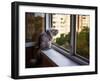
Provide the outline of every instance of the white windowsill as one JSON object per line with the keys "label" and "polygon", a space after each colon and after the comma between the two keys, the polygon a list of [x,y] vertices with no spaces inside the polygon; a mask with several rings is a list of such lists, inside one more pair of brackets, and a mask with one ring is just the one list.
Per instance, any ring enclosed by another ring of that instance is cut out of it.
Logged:
{"label": "white windowsill", "polygon": [[49,58],[57,65],[60,67],[65,66],[76,66],[80,65],[70,59],[61,54],[52,48],[47,50],[42,50],[43,55],[44,54]]}

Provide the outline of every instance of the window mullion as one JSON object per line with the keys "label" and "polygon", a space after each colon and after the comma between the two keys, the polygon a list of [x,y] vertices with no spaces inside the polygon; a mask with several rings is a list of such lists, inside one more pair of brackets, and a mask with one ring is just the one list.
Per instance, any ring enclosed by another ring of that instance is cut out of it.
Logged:
{"label": "window mullion", "polygon": [[70,15],[70,27],[71,31],[70,29],[71,35],[70,33],[71,37],[71,41],[70,39],[71,43],[70,42],[71,45],[70,50],[70,54],[73,55],[75,54],[76,50],[76,15]]}
{"label": "window mullion", "polygon": [[51,27],[51,23],[50,20],[51,22],[50,18],[50,14],[46,13],[46,30],[50,29]]}

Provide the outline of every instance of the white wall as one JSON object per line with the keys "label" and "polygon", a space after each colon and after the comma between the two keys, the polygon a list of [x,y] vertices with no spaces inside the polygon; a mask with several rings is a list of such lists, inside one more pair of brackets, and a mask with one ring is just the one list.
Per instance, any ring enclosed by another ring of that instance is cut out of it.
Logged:
{"label": "white wall", "polygon": [[[10,67],[11,63],[10,64],[11,60],[11,2],[15,0],[1,0],[0,3],[0,81],[10,81],[14,80],[10,78],[10,73],[11,65]],[[73,76],[58,77],[48,78],[44,78],[34,79],[34,81],[48,81],[46,80],[51,81],[95,81],[93,80],[98,81],[100,80],[100,74],[97,75],[89,75]],[[99,7],[99,9],[98,10],[100,10],[100,6],[99,6],[100,4],[100,0],[29,0],[32,2],[37,2],[52,3],[64,4],[79,5],[97,6]],[[99,59],[99,63],[100,61],[100,49],[98,55]],[[33,81],[33,79],[26,79],[26,81]],[[100,21],[100,15],[98,16],[98,21]],[[100,30],[100,24],[99,22],[98,30]],[[20,0],[23,1],[30,1],[28,0]],[[99,69],[100,67],[100,63],[97,64],[99,64]],[[100,42],[100,37],[98,38],[99,40]],[[100,11],[99,11],[98,15],[99,14],[100,14]],[[100,31],[99,34],[97,35],[100,35]],[[100,43],[97,44],[100,45]],[[97,47],[100,48],[100,46]]]}

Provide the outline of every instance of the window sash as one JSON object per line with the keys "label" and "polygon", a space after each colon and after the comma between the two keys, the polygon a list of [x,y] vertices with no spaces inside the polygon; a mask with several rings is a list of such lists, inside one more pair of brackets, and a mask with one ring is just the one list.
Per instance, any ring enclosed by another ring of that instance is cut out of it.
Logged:
{"label": "window sash", "polygon": [[[68,48],[65,49],[60,46],[57,45],[53,43],[53,45],[54,45],[60,48],[61,49],[62,49],[70,53],[71,56],[76,56],[86,61],[86,62],[90,62],[88,61],[90,60],[76,53],[76,43],[77,39],[76,28],[77,27],[76,24],[76,15],[70,15],[70,50],[66,49]],[[49,29],[51,29],[52,23],[52,14],[47,15],[50,16],[48,18],[50,22],[48,23],[45,24],[49,24]],[[47,17],[47,16],[46,15],[46,17]]]}

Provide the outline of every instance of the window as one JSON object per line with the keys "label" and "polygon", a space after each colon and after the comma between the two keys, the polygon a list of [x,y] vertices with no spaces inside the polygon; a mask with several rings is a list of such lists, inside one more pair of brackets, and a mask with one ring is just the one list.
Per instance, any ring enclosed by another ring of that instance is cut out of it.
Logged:
{"label": "window", "polygon": [[[47,24],[49,28],[50,26],[53,34],[53,38],[52,40],[53,44],[54,44],[59,47],[68,51],[70,51],[70,54],[73,55],[85,57],[87,59],[89,59],[89,39],[90,23],[90,16],[88,15],[79,15],[65,14],[47,14],[47,16],[44,15],[46,14],[40,13],[28,13],[30,12],[26,13],[26,43],[31,42],[36,42],[38,39],[39,34],[45,30],[44,27],[45,29],[45,23],[46,23],[48,23]],[[47,21],[45,22],[45,19],[48,19],[50,18],[50,17],[46,18],[45,17],[49,16],[51,15],[51,17],[51,21],[49,22],[46,20]]]}
{"label": "window", "polygon": [[53,21],[54,24],[57,22]]}
{"label": "window", "polygon": [[26,12],[26,18],[25,16],[26,20],[26,42],[36,42],[40,33],[43,31],[44,31],[44,27],[45,23],[44,24],[45,18],[45,14],[41,13],[31,13],[27,12],[29,13]]}
{"label": "window", "polygon": [[[51,25],[52,27],[51,28],[52,30],[56,30],[57,34],[55,35],[55,34],[53,35],[53,43],[65,49],[69,49],[70,48],[70,15],[63,15],[63,14],[54,14],[54,15],[52,14],[52,18],[51,18],[52,20],[50,21],[55,22],[55,27],[53,27],[53,22],[52,25]],[[63,22],[63,23],[62,23]],[[55,32],[54,32],[55,33]]]}
{"label": "window", "polygon": [[36,66],[33,61],[37,53],[37,44],[36,46],[38,38],[38,37],[42,31],[43,32],[45,29],[45,14],[43,13],[38,13],[26,12],[25,15],[25,27],[26,25],[25,30],[25,34],[26,32],[25,37],[25,60],[26,58],[25,63],[25,67],[27,68],[36,67]]}
{"label": "window", "polygon": [[51,29],[56,31],[54,32],[53,30],[54,35],[53,36],[53,40],[52,40],[55,45],[68,51],[70,51],[71,56],[72,55],[75,55],[83,58],[84,59],[90,60],[89,59],[89,35],[90,23],[89,19],[90,21],[90,16],[88,15],[81,15],[75,14],[77,15],[69,14],[71,15],[65,14],[67,15],[63,14],[54,14],[54,15],[52,14],[51,18],[51,22],[55,21],[56,23],[55,22],[55,27],[53,27],[53,23],[51,23]]}
{"label": "window", "polygon": [[77,35],[76,38],[76,52],[77,54],[86,58],[89,59],[89,32],[90,28],[89,23],[90,25],[89,20],[90,19],[88,15],[84,16],[80,15],[77,15],[77,19],[76,23],[79,24],[75,27],[77,27],[76,30]]}

